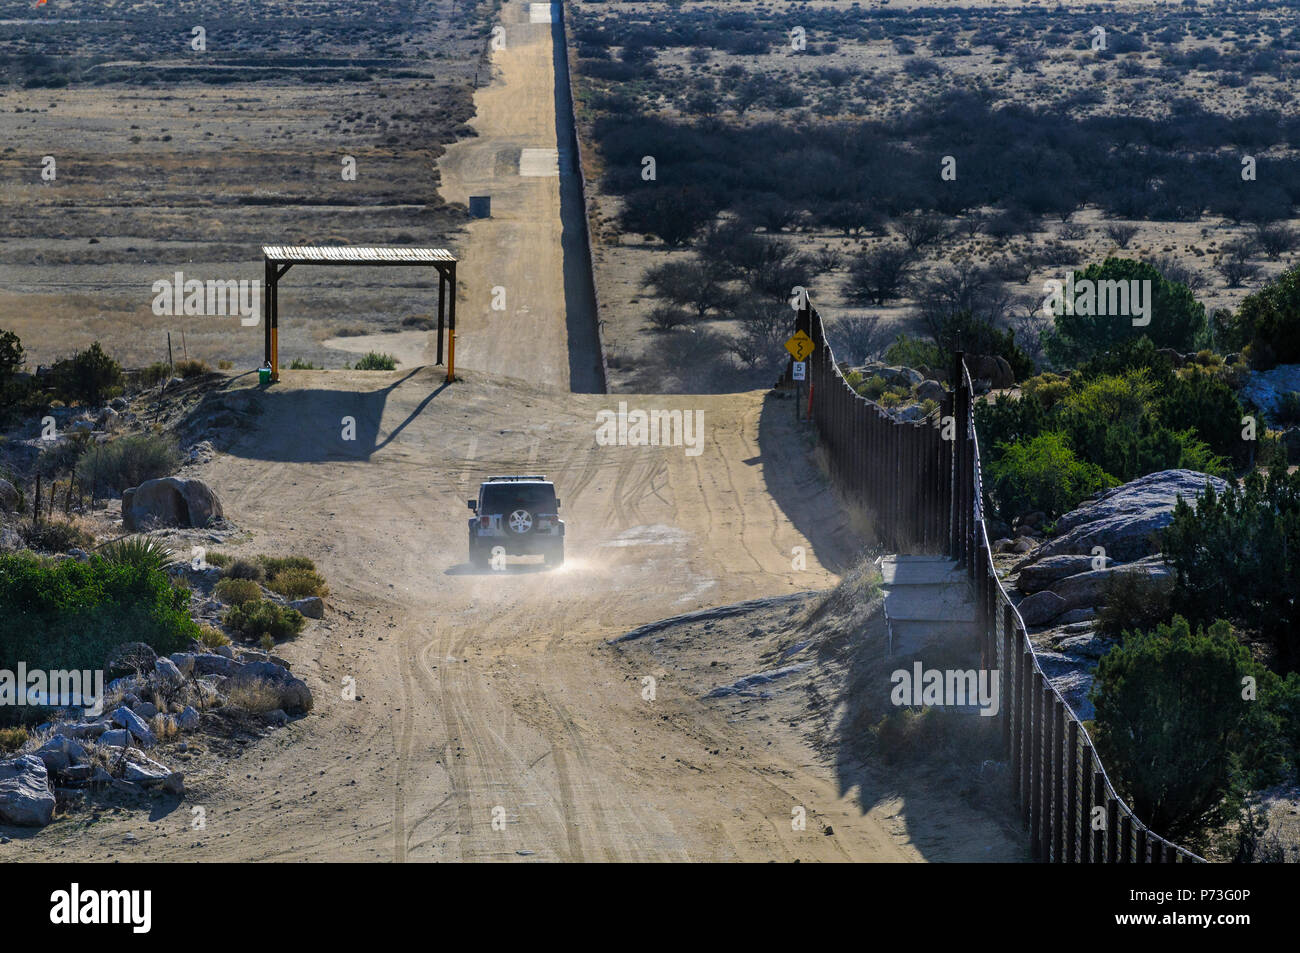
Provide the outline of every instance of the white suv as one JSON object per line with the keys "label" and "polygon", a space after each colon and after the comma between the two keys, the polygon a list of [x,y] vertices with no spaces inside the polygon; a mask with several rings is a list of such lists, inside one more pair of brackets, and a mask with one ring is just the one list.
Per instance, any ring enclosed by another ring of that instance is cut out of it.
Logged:
{"label": "white suv", "polygon": [[547,566],[563,565],[565,524],[558,516],[560,501],[556,498],[554,486],[543,476],[494,476],[480,484],[479,498],[468,500],[468,506],[476,515],[469,520],[469,558],[476,567],[488,567],[495,548],[500,547],[505,555],[542,555]]}

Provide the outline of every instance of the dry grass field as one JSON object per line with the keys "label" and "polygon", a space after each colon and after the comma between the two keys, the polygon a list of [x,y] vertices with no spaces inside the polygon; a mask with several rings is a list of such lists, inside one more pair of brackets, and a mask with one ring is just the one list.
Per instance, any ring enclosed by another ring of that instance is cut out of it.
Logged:
{"label": "dry grass field", "polygon": [[[424,244],[455,248],[466,213],[439,196],[437,161],[447,144],[471,133],[472,92],[494,4],[369,2],[365,19],[340,2],[293,2],[285,4],[137,4],[93,0],[76,4],[75,19],[67,5],[0,4],[0,96],[0,327],[18,332],[33,368],[98,340],[128,367],[167,358],[167,331],[176,353],[250,369],[260,363],[263,330],[232,317],[158,316],[152,310],[153,283],[182,271],[187,279],[260,279],[262,243]],[[282,286],[282,354],[329,367],[341,367],[350,355],[321,345],[341,330],[381,332],[436,310],[436,279],[431,273],[337,270],[294,273]],[[205,50],[191,49],[195,24],[205,27]],[[355,159],[356,179],[344,179],[345,156]],[[55,178],[44,178],[50,155]]]}

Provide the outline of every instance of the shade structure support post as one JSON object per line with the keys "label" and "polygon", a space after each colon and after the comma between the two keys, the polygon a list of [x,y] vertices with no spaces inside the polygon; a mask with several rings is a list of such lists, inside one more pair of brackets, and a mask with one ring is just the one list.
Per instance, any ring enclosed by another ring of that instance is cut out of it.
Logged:
{"label": "shade structure support post", "polygon": [[450,286],[448,316],[448,360],[446,382],[454,382],[455,368],[456,308],[457,287],[456,282],[456,268],[454,262],[450,267],[449,282]]}
{"label": "shade structure support post", "polygon": [[443,352],[446,299],[446,276],[444,268],[437,268],[439,278],[438,285],[437,324],[436,355],[436,365],[441,366],[443,362]]}

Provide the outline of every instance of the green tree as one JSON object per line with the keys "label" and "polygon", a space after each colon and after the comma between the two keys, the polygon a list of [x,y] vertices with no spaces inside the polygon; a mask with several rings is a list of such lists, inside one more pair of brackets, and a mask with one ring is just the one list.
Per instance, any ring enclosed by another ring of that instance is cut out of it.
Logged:
{"label": "green tree", "polygon": [[95,404],[122,391],[123,378],[121,366],[107,355],[97,340],[89,348],[55,364],[52,369],[52,376],[56,392],[65,400],[77,400]]}
{"label": "green tree", "polygon": [[1221,347],[1240,351],[1248,348],[1251,365],[1259,369],[1267,369],[1279,364],[1300,363],[1300,266],[1287,271],[1244,299],[1236,313],[1223,317],[1216,313]]}
{"label": "green tree", "polygon": [[13,332],[0,329],[0,384],[10,380],[24,362],[24,352],[19,337]]}
{"label": "green tree", "polygon": [[1152,829],[1173,840],[1195,837],[1207,827],[1225,819],[1225,799],[1234,790],[1234,747],[1239,746],[1251,703],[1243,699],[1243,677],[1257,674],[1245,647],[1232,636],[1228,622],[1220,621],[1192,632],[1186,619],[1176,615],[1172,622],[1148,633],[1130,633],[1099,661],[1091,695],[1096,711],[1094,742],[1120,794]]}
{"label": "green tree", "polygon": [[[1058,366],[1072,366],[1109,350],[1126,340],[1146,335],[1159,347],[1171,347],[1181,351],[1195,350],[1209,342],[1205,310],[1185,285],[1166,280],[1153,265],[1128,259],[1108,258],[1104,263],[1091,265],[1083,271],[1074,273],[1076,289],[1082,280],[1097,283],[1106,281],[1131,282],[1150,282],[1150,298],[1145,300],[1150,307],[1149,324],[1134,327],[1131,314],[1081,314],[1077,308],[1071,313],[1063,307],[1054,319],[1054,326],[1044,334],[1044,345],[1048,355]],[[1107,310],[1098,303],[1094,311]]]}
{"label": "green tree", "polygon": [[1053,431],[1040,434],[1027,442],[999,446],[999,458],[988,467],[992,496],[1004,518],[1040,510],[1052,517],[1074,508],[1080,501],[1098,491],[1116,485],[1117,481],[1098,467],[1077,458],[1065,434]]}

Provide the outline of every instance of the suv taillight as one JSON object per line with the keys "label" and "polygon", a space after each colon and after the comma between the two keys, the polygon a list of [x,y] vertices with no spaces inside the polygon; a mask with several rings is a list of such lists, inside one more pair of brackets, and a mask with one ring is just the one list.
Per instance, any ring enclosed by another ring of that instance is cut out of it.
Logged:
{"label": "suv taillight", "polygon": [[491,517],[484,515],[479,518],[481,528],[486,529],[490,528],[491,521]]}

